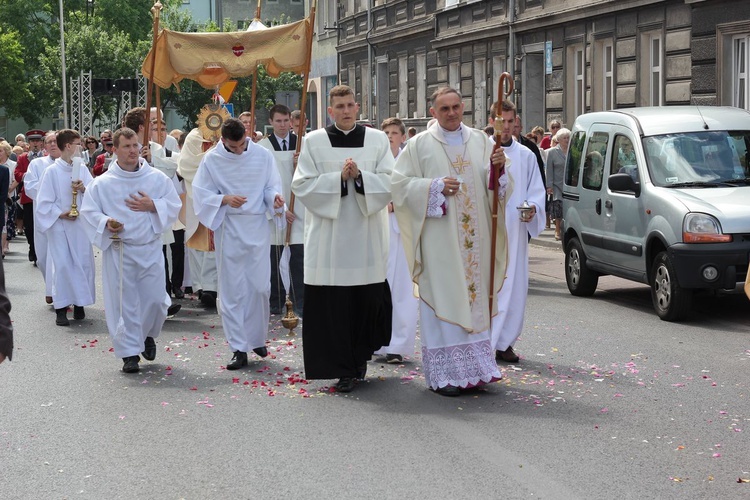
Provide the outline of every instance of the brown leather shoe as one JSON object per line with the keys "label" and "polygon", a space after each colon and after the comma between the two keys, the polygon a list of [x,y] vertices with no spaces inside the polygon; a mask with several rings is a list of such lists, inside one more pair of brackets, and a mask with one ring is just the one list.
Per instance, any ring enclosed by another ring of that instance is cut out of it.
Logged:
{"label": "brown leather shoe", "polygon": [[496,355],[495,357],[496,361],[500,361],[510,363],[518,363],[520,359],[513,350],[512,346],[509,346],[506,350],[502,351],[498,350],[496,351]]}

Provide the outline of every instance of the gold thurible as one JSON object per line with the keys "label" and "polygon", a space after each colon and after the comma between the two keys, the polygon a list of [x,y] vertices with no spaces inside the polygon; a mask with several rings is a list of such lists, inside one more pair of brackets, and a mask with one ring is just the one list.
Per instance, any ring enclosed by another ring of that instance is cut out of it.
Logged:
{"label": "gold thurible", "polygon": [[299,319],[296,315],[293,310],[293,304],[288,294],[285,302],[286,312],[284,316],[281,321],[284,328],[289,330],[288,336],[291,337],[297,336],[293,329],[298,326]]}

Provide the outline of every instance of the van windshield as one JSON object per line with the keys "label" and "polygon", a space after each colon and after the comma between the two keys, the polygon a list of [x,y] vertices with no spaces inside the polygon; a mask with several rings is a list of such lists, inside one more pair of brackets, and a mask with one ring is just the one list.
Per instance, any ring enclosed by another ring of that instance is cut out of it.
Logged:
{"label": "van windshield", "polygon": [[750,131],[703,131],[646,137],[643,140],[649,174],[654,185],[665,187],[706,187],[730,185],[744,185],[750,183]]}

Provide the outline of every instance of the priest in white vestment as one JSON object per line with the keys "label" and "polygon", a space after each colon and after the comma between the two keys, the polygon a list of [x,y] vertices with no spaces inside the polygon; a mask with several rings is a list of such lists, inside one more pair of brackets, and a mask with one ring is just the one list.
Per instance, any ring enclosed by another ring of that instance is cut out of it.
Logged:
{"label": "priest in white vestment", "polygon": [[171,303],[164,287],[164,261],[161,234],[176,221],[181,203],[171,180],[140,158],[140,149],[136,132],[124,126],[114,133],[114,142],[117,159],[112,162],[107,173],[96,178],[90,185],[80,213],[88,224],[90,240],[102,250],[102,271],[106,321],[116,356],[123,359],[123,372],[138,373],[141,352],[145,359],[152,360],[156,357],[155,339],[159,336]]}
{"label": "priest in white vestment", "polygon": [[[401,363],[404,356],[413,356],[415,347],[416,333],[418,325],[419,299],[414,295],[415,289],[412,280],[401,239],[400,229],[391,203],[388,208],[390,234],[388,259],[387,280],[390,287],[393,307],[391,339],[389,345],[378,350],[375,354],[384,355],[387,363]],[[397,118],[388,118],[381,123],[380,128],[388,137],[392,154],[396,160],[400,154],[406,138],[406,131],[403,122]]]}
{"label": "priest in white vestment", "polygon": [[[44,146],[47,156],[37,158],[31,161],[27,171],[23,178],[25,194],[34,201],[38,197],[39,185],[44,174],[47,168],[51,166],[60,155],[60,151],[57,145],[56,136],[56,132],[50,132],[46,134],[44,141]],[[36,222],[37,213],[36,205],[32,204],[34,215],[34,246],[37,259],[37,265],[43,276],[45,284],[46,303],[53,304],[51,275],[52,266],[48,259],[48,243],[46,233],[39,232]]]}
{"label": "priest in white vestment", "polygon": [[339,379],[335,390],[349,393],[366,374],[367,364],[374,352],[390,342],[392,310],[390,292],[386,279],[388,244],[387,206],[391,199],[390,178],[394,162],[387,137],[383,132],[356,124],[359,108],[351,88],[340,84],[330,91],[328,112],[335,124],[307,134],[292,183],[292,191],[306,207],[305,234],[305,296],[303,334],[305,373],[307,379]]}
{"label": "priest in white vestment", "polygon": [[[293,211],[288,211],[285,215],[289,227],[285,230],[280,230],[274,220],[269,221],[271,232],[271,248],[270,252],[271,268],[271,287],[270,304],[271,314],[283,314],[286,295],[290,296],[296,314],[301,317],[304,303],[304,231],[305,207],[301,201],[295,200]],[[273,132],[257,143],[271,152],[274,157],[281,179],[284,200],[291,206],[291,185],[296,163],[297,136],[291,132],[291,112],[288,107],[282,104],[276,104],[269,111],[269,121],[273,128]],[[291,290],[285,290],[279,271],[279,261],[285,246],[287,233],[289,228],[288,252],[290,253],[289,266]]]}
{"label": "priest in white vestment", "polygon": [[[36,219],[35,229],[46,236],[48,244],[48,259],[52,267],[50,275],[53,304],[56,311],[56,325],[61,326],[68,326],[67,309],[69,305],[74,305],[73,318],[77,321],[85,318],[84,307],[95,303],[95,267],[92,247],[86,232],[86,225],[72,209],[73,199],[73,189],[77,191],[76,204],[79,208],[86,197],[86,188],[93,179],[80,154],[81,137],[76,131],[65,129],[57,132],[56,141],[61,154],[51,166],[47,168],[39,184],[37,196],[34,204]],[[79,155],[73,157],[77,150]]]}
{"label": "priest in white vestment", "polygon": [[[512,347],[522,331],[528,292],[529,269],[528,256],[528,245],[529,237],[536,237],[543,231],[545,224],[545,204],[546,188],[542,179],[534,153],[513,138],[512,133],[514,124],[518,119],[515,106],[512,102],[505,100],[501,102],[502,132],[500,139],[503,150],[507,158],[506,172],[514,189],[505,198],[505,218],[508,241],[508,255],[506,277],[503,287],[498,296],[498,316],[492,320],[492,339],[497,361],[515,363],[520,360]],[[522,206],[526,201],[531,207],[523,220],[517,207]]]}
{"label": "priest in white vestment", "polygon": [[[393,175],[393,200],[403,243],[413,280],[419,286],[420,304],[420,326],[424,372],[428,386],[441,395],[456,396],[464,389],[499,380],[501,375],[494,358],[490,333],[490,320],[497,312],[495,299],[490,310],[490,272],[492,192],[489,188],[489,159],[497,165],[505,163],[502,151],[492,152],[493,144],[484,132],[464,126],[461,122],[464,106],[460,93],[453,88],[440,88],[433,94],[430,112],[438,121],[410,140],[398,159]],[[503,286],[506,255],[503,203],[505,173],[500,176],[494,292]]]}
{"label": "priest in white vestment", "polygon": [[192,290],[198,294],[202,303],[207,306],[215,305],[218,276],[214,251],[214,234],[203,225],[195,214],[193,203],[193,193],[192,184],[202,160],[207,151],[211,150],[215,146],[212,142],[204,139],[199,128],[194,128],[187,135],[179,156],[177,173],[183,178],[186,192],[185,201],[185,235]]}
{"label": "priest in white vestment", "polygon": [[270,273],[270,231],[266,215],[270,212],[284,226],[284,202],[279,174],[271,153],[247,138],[244,125],[238,119],[227,119],[222,126],[222,138],[215,148],[205,155],[192,184],[195,213],[203,225],[215,232],[216,258],[219,278],[217,302],[225,335],[234,355],[226,369],[235,370],[248,365],[247,353],[252,350],[261,357],[267,357],[266,341],[269,317]]}

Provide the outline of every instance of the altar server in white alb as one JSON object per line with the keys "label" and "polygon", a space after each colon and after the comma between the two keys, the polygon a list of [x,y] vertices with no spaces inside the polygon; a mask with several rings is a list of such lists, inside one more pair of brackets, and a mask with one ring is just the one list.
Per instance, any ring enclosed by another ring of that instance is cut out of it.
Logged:
{"label": "altar server in white alb", "polygon": [[331,125],[307,134],[292,184],[292,190],[306,208],[305,235],[305,298],[303,331],[305,374],[308,379],[339,379],[335,390],[348,393],[355,387],[357,380],[365,377],[367,364],[374,352],[390,342],[392,309],[390,291],[386,279],[388,244],[387,206],[391,199],[390,180],[394,162],[387,137],[383,132],[356,124],[359,106],[350,87],[342,85],[330,89],[328,112],[335,122]]}
{"label": "altar server in white alb", "polygon": [[171,180],[142,159],[137,134],[131,129],[124,127],[116,131],[113,138],[117,159],[112,162],[107,173],[96,178],[90,185],[81,213],[88,224],[90,237],[93,243],[102,250],[102,270],[106,320],[116,356],[123,359],[123,371],[127,373],[139,372],[140,352],[146,360],[153,360],[156,356],[155,339],[159,336],[170,307],[171,301],[164,287],[164,261],[161,234],[176,221],[181,203]]}
{"label": "altar server in white alb", "polygon": [[193,195],[192,184],[202,160],[207,151],[215,147],[213,143],[203,137],[200,128],[194,128],[187,135],[179,155],[177,173],[183,178],[185,187],[185,238],[190,272],[191,286],[203,305],[213,308],[216,304],[216,294],[218,278],[215,255],[214,234],[198,221],[193,205]]}
{"label": "altar server in white alb", "polygon": [[[543,231],[545,223],[545,199],[546,191],[534,153],[514,139],[512,133],[514,125],[518,119],[515,104],[504,99],[501,103],[502,132],[500,140],[503,151],[508,160],[506,164],[506,173],[509,179],[508,183],[513,188],[508,190],[505,200],[505,218],[508,248],[507,272],[505,282],[498,295],[498,314],[492,321],[492,339],[497,361],[516,363],[520,360],[512,347],[522,332],[528,292],[528,246],[529,236],[536,237]],[[516,208],[524,205],[525,201],[530,205],[530,209],[523,214]],[[526,217],[521,220],[521,214]]]}
{"label": "altar server in white alb", "polygon": [[[60,155],[60,151],[57,146],[56,135],[58,133],[53,131],[46,134],[44,140],[44,149],[48,155],[32,160],[30,163],[27,171],[23,179],[24,189],[27,196],[36,202],[38,195],[40,182],[47,168],[51,166]],[[45,299],[48,304],[53,304],[52,289],[52,281],[51,276],[52,266],[48,264],[48,243],[46,234],[39,231],[36,221],[36,216],[37,209],[36,205],[29,204],[29,206],[34,208],[34,247],[37,258],[37,265],[41,272],[45,281],[46,295]]]}
{"label": "altar server in white alb", "polygon": [[[403,356],[412,356],[414,352],[417,326],[418,322],[419,300],[414,294],[414,287],[401,240],[400,229],[391,203],[388,208],[390,235],[387,278],[391,291],[393,307],[391,340],[389,345],[384,347],[374,354],[385,355],[387,363],[395,364],[403,362]],[[388,137],[392,154],[397,160],[406,139],[406,131],[403,122],[397,118],[388,118],[381,123],[380,128]]]}
{"label": "altar server in white alb", "polygon": [[234,354],[227,366],[228,370],[236,370],[249,364],[247,354],[251,349],[260,357],[267,357],[266,339],[269,319],[270,273],[270,233],[267,214],[272,213],[281,226],[285,228],[284,217],[285,202],[282,195],[281,180],[271,152],[249,140],[243,123],[236,119],[227,119],[222,126],[222,138],[215,148],[207,153],[202,160],[192,184],[194,209],[201,223],[214,232],[215,252],[219,278],[218,305],[226,338]]}
{"label": "altar server in white alb", "polygon": [[37,229],[47,237],[49,257],[52,267],[51,275],[53,304],[56,311],[56,324],[60,326],[68,326],[67,309],[69,305],[74,305],[73,319],[80,320],[85,318],[84,307],[95,303],[95,268],[92,247],[87,235],[85,222],[80,219],[76,213],[72,213],[73,191],[76,190],[76,211],[87,197],[86,189],[93,179],[80,154],[81,144],[81,137],[75,130],[65,129],[57,132],[56,141],[61,156],[45,171],[39,186],[38,195],[35,201]]}
{"label": "altar server in white alb", "polygon": [[[287,211],[285,215],[287,223],[291,228],[288,250],[290,254],[289,269],[291,281],[291,290],[285,290],[279,274],[278,266],[286,241],[287,230],[278,230],[276,221],[271,220],[271,293],[270,300],[271,314],[282,314],[287,293],[290,297],[296,314],[301,316],[304,303],[304,283],[303,279],[304,267],[304,230],[305,208],[301,201],[295,200],[293,211]],[[291,130],[291,111],[284,104],[276,104],[269,111],[269,121],[273,128],[273,132],[257,143],[272,152],[281,178],[284,199],[289,203],[291,196],[291,184],[297,161],[296,153],[297,137]]]}
{"label": "altar server in white alb", "polygon": [[[410,140],[398,159],[392,178],[393,201],[412,278],[419,285],[422,356],[426,382],[433,391],[446,396],[458,396],[462,390],[498,380],[501,376],[493,355],[490,333],[490,320],[496,313],[496,300],[490,311],[491,224],[492,186],[489,175],[490,159],[498,166],[506,161],[501,149],[493,153],[493,144],[485,133],[462,125],[464,105],[460,93],[452,88],[442,87],[432,95],[430,112],[438,122]],[[501,174],[500,181],[494,292],[502,287],[506,256],[504,222],[502,211],[506,174]]]}

